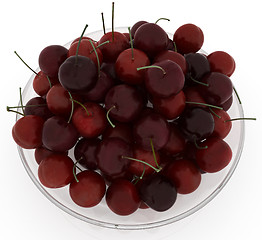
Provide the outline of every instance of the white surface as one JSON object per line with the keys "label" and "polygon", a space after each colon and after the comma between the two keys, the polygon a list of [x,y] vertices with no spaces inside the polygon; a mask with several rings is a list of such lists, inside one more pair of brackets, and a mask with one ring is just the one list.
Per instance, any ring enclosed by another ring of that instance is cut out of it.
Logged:
{"label": "white surface", "polygon": [[158,23],[167,31],[172,32],[182,24],[191,22],[201,27],[205,36],[204,49],[208,52],[223,50],[231,54],[236,60],[237,68],[233,79],[242,101],[246,117],[257,117],[257,121],[246,122],[246,141],[240,162],[233,176],[221,193],[204,208],[192,216],[180,222],[153,230],[128,232],[103,229],[85,224],[68,216],[46,199],[33,184],[24,169],[11,136],[11,129],[15,120],[15,114],[7,113],[5,109],[7,105],[16,105],[18,101],[18,87],[24,87],[31,73],[12,52],[16,50],[33,69],[37,68],[38,53],[46,46],[52,44],[63,44],[80,35],[85,24],[90,24],[87,31],[91,32],[102,28],[100,12],[104,12],[107,29],[111,26],[111,1],[49,1],[17,1],[2,2],[0,15],[1,31],[1,81],[2,85],[0,97],[1,109],[1,171],[0,177],[1,187],[0,210],[0,239],[10,240],[17,239],[78,239],[83,238],[88,239],[148,239],[181,239],[185,240],[194,238],[203,240],[210,239],[261,239],[261,221],[262,205],[261,188],[262,176],[261,172],[262,164],[260,152],[262,131],[261,124],[262,115],[261,100],[261,45],[262,41],[260,25],[262,21],[259,2],[254,0],[247,1],[226,1],[222,0],[218,2],[206,1],[173,1],[169,0],[155,1],[115,1],[115,26],[130,26],[139,20],[145,20],[153,22],[160,17],[170,18],[170,22],[162,21]]}

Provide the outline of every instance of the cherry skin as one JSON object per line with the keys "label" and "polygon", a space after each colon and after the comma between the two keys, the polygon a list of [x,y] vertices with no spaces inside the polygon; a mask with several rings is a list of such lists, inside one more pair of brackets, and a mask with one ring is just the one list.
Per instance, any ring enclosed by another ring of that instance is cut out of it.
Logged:
{"label": "cherry skin", "polygon": [[167,210],[171,208],[174,204],[177,198],[177,193],[176,189],[171,181],[166,177],[161,174],[152,174],[142,180],[142,182],[139,186],[139,193],[140,197],[145,203],[145,204],[156,211],[162,212]]}
{"label": "cherry skin", "polygon": [[133,155],[132,150],[130,145],[123,140],[122,140],[118,138],[109,138],[102,140],[102,141],[98,148],[97,152],[98,166],[102,173],[106,175],[111,177],[118,176],[124,173],[125,173],[128,168],[130,160],[122,157],[132,157]]}
{"label": "cherry skin", "polygon": [[145,21],[141,20],[142,21],[139,21],[132,26],[130,32],[131,30],[131,35],[134,40],[134,36],[137,29],[142,25],[149,22]]}
{"label": "cherry skin", "polygon": [[168,36],[169,40],[168,38],[168,44],[166,50],[170,50],[176,52],[177,52],[177,51],[174,44],[173,40],[171,40]]}
{"label": "cherry skin", "polygon": [[136,188],[132,183],[128,181],[123,179],[119,179],[119,180],[114,181],[109,187],[106,193],[106,202],[109,208],[115,213],[122,216],[126,216],[131,214],[135,212],[138,208],[140,205],[141,201],[138,192]]}
{"label": "cherry skin", "polygon": [[84,105],[88,112],[87,114],[86,110],[81,106],[77,106],[74,111],[72,118],[72,122],[79,133],[82,136],[86,138],[94,138],[99,136],[105,129],[107,125],[106,115],[104,110],[99,104],[91,102],[88,102],[84,104]]}
{"label": "cherry skin", "polygon": [[39,66],[42,72],[48,76],[51,77],[57,77],[59,68],[62,63],[67,59],[68,49],[65,48],[65,47],[58,45],[50,45],[42,50],[39,56]]}
{"label": "cherry skin", "polygon": [[36,115],[44,119],[45,120],[52,116],[53,115],[50,111],[48,107],[45,99],[41,97],[32,97],[26,104],[26,105],[24,109],[25,113],[25,115]]}
{"label": "cherry skin", "polygon": [[217,172],[223,169],[228,165],[232,158],[232,151],[229,145],[223,140],[217,137],[211,137],[202,143],[207,146],[209,147],[206,149],[198,149],[196,152],[196,161],[199,167],[206,172],[211,173]]}
{"label": "cherry skin", "polygon": [[192,52],[196,52],[201,49],[202,46],[204,41],[204,36],[202,31],[200,28],[193,24],[184,24],[177,29],[173,36],[173,41],[175,42],[178,52],[184,54]]}
{"label": "cherry skin", "polygon": [[207,58],[210,64],[211,71],[214,72],[219,72],[224,74],[228,76],[229,77],[232,75],[235,69],[235,62],[232,56],[231,56],[227,53],[223,51],[215,51],[207,56]]}
{"label": "cherry skin", "polygon": [[99,204],[104,196],[106,191],[106,187],[105,182],[102,176],[96,172],[90,170],[86,170],[77,174],[76,177],[78,181],[74,180],[70,183],[69,189],[69,193],[72,200],[78,205],[82,207],[88,208],[93,207]]}
{"label": "cherry skin", "polygon": [[173,161],[165,170],[165,176],[170,179],[176,188],[177,192],[181,194],[188,194],[194,192],[199,186],[201,182],[201,174],[197,168],[192,162],[192,161],[185,159],[178,159],[180,160]]}
{"label": "cherry skin", "polygon": [[96,170],[97,168],[97,157],[96,152],[101,141],[99,138],[90,139],[82,138],[77,143],[74,148],[74,156],[80,165],[88,169],[92,170]]}
{"label": "cherry skin", "polygon": [[172,61],[168,60],[165,60],[157,63],[153,65],[155,65],[160,67],[166,72],[164,72],[160,69],[154,67],[152,68],[147,69],[145,76],[145,85],[148,92],[154,96],[165,98],[177,93],[182,90],[184,86],[185,78],[182,70],[179,65]]}
{"label": "cherry skin", "polygon": [[166,119],[159,114],[153,112],[149,112],[141,116],[135,123],[133,129],[133,133],[136,144],[142,147],[143,149],[148,150],[152,150],[151,144],[151,140],[152,142],[155,150],[159,150],[164,147],[168,140],[170,132],[168,123]]}
{"label": "cherry skin", "polygon": [[[33,88],[36,93],[40,96],[45,96],[51,87],[46,75],[41,71],[35,76],[35,77],[33,81]],[[51,82],[51,86],[52,86],[60,81],[55,77],[56,78],[50,78],[49,76],[49,78]]]}
{"label": "cherry skin", "polygon": [[62,117],[56,116],[54,116],[45,121],[43,128],[42,137],[43,145],[47,148],[52,151],[59,152],[63,152],[67,151],[73,147],[76,143],[79,135],[73,124],[66,122]]}
{"label": "cherry skin", "polygon": [[[115,66],[115,70],[118,78],[122,81],[129,84],[142,84],[144,80],[144,71],[137,71],[137,68],[145,66],[150,65],[150,61],[146,54],[140,50],[136,49],[133,49],[129,48],[120,53],[116,61]],[[132,50],[133,52],[134,57],[132,59]]]}
{"label": "cherry skin", "polygon": [[[96,65],[98,68],[98,64],[97,57],[94,50],[93,51],[93,47],[89,40],[90,39],[82,39],[80,43],[79,49],[78,51],[78,55],[84,56],[90,58]],[[70,47],[68,51],[68,57],[76,55],[77,48],[78,44],[78,42],[74,42]],[[100,65],[103,61],[103,56],[101,51],[98,47],[96,50],[98,57]],[[94,45],[93,43],[94,47],[96,44]]]}
{"label": "cherry skin", "polygon": [[[186,101],[190,102],[194,102],[207,104],[207,103],[202,96],[197,86],[190,86],[188,87],[187,87],[183,90],[186,98]],[[199,107],[201,107],[205,108],[207,107],[203,105],[199,105]]]}
{"label": "cherry skin", "polygon": [[186,105],[185,102],[186,98],[184,93],[185,92],[181,91],[177,94],[171,95],[170,97],[164,98],[153,97],[152,100],[153,105],[154,109],[167,119],[170,120],[177,118],[183,111]]}
{"label": "cherry skin", "polygon": [[59,80],[62,86],[67,90],[72,93],[83,93],[92,89],[96,83],[97,79],[97,68],[95,64],[91,59],[84,56],[72,56],[68,58],[67,58],[61,66],[60,65],[58,76],[59,74]]}
{"label": "cherry skin", "polygon": [[[86,36],[84,36],[83,35],[82,40],[90,40],[94,43],[95,47],[97,44],[98,43],[91,38]],[[80,37],[79,37],[75,39],[74,39],[71,44],[70,46],[71,46],[75,43],[77,42],[78,44]]]}
{"label": "cherry skin", "polygon": [[110,108],[111,110],[109,116],[116,120],[120,122],[130,122],[137,118],[140,113],[142,110],[144,105],[143,102],[143,98],[138,90],[134,87],[130,86],[126,84],[121,84],[111,88],[108,92],[105,98],[105,107],[108,112]]}
{"label": "cherry skin", "polygon": [[167,50],[160,52],[154,59],[154,63],[160,62],[166,60],[170,60],[178,64],[181,68],[184,74],[185,75],[187,71],[187,63],[184,56],[181,54],[180,53],[169,50]]}
{"label": "cherry skin", "polygon": [[223,111],[228,111],[232,105],[233,101],[233,96],[232,96],[222,104],[221,103],[221,107],[225,110]]}
{"label": "cherry skin", "polygon": [[101,46],[100,49],[102,51],[104,62],[115,62],[119,54],[123,51],[129,47],[129,42],[125,35],[121,33],[114,31],[114,38],[113,40],[112,32],[109,32],[102,36],[98,43],[98,45],[99,45],[107,41],[109,41],[109,43]]}
{"label": "cherry skin", "polygon": [[42,144],[42,131],[44,123],[44,120],[40,117],[36,115],[28,115],[19,119],[15,124],[12,129],[12,134],[13,138],[17,144],[21,147],[25,149],[33,149],[41,146]]}
{"label": "cherry skin", "polygon": [[166,33],[161,27],[156,24],[152,23],[144,23],[135,31],[134,40],[134,47],[141,50],[147,54],[150,58],[152,58],[158,54],[160,52],[166,49],[168,44],[168,37]]}
{"label": "cherry skin", "polygon": [[50,188],[59,188],[63,187],[67,185],[74,179],[73,170],[74,163],[71,158],[65,155],[61,154],[53,154],[49,156],[42,160],[38,168],[38,176],[40,181],[45,187]]}

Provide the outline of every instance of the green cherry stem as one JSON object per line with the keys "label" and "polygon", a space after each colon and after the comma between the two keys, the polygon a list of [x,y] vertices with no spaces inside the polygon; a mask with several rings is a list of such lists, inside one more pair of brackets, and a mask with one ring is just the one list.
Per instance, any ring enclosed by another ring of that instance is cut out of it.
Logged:
{"label": "green cherry stem", "polygon": [[162,67],[155,65],[149,65],[151,66],[146,66],[137,68],[137,72],[138,71],[145,69],[156,68],[162,70],[162,71],[165,76],[166,72]]}
{"label": "green cherry stem", "polygon": [[165,20],[170,21],[170,19],[166,18],[160,18],[154,23],[156,24],[161,20]]}
{"label": "green cherry stem", "polygon": [[92,46],[93,50],[95,53],[97,59],[98,71],[98,79],[100,76],[100,63],[98,55],[95,47],[92,41],[89,39],[89,41]]}
{"label": "green cherry stem", "polygon": [[114,43],[114,2],[112,2],[112,40]]}
{"label": "green cherry stem", "polygon": [[[21,106],[23,106],[22,92],[21,87],[19,87],[19,88],[20,102]],[[25,116],[25,112],[23,107],[22,107],[22,111]]]}
{"label": "green cherry stem", "polygon": [[115,126],[112,122],[109,117],[109,113],[115,108],[117,107],[115,105],[113,106],[107,111],[106,116],[107,119],[110,124],[114,129],[115,127]]}
{"label": "green cherry stem", "polygon": [[[97,49],[102,46],[109,43],[109,40],[108,40],[104,42],[95,47],[95,49]],[[93,51],[94,53],[94,49],[93,48],[90,52],[90,55]]]}
{"label": "green cherry stem", "polygon": [[7,106],[8,111],[10,109],[17,108],[21,108],[34,107],[45,106],[48,104],[36,104],[38,105],[33,105],[19,106],[13,106],[11,107]]}
{"label": "green cherry stem", "polygon": [[79,39],[77,47],[75,57],[76,55],[76,59],[75,64],[77,64],[78,56],[78,55],[80,44],[81,41],[88,26],[87,24],[86,24],[82,33]]}
{"label": "green cherry stem", "polygon": [[154,147],[152,138],[150,138],[150,143],[153,155],[154,159],[155,162],[157,167],[160,168],[160,167],[157,161]]}
{"label": "green cherry stem", "polygon": [[12,112],[18,114],[22,116],[24,116],[26,115],[18,111],[13,110],[9,109],[11,108],[7,106],[6,110],[9,112]]}
{"label": "green cherry stem", "polygon": [[20,56],[15,50],[14,52],[19,59],[28,67],[31,71],[37,75],[39,74],[31,68]]}
{"label": "green cherry stem", "polygon": [[190,79],[194,82],[198,84],[204,85],[204,86],[208,87],[209,85],[209,84],[201,82],[197,80],[195,80],[190,74]]}
{"label": "green cherry stem", "polygon": [[208,148],[208,146],[206,146],[202,147],[198,145],[196,140],[195,138],[194,143],[197,149],[203,150]]}
{"label": "green cherry stem", "polygon": [[204,103],[196,102],[185,101],[186,104],[192,104],[205,106],[218,109],[222,110],[224,108],[217,106]]}
{"label": "green cherry stem", "polygon": [[78,104],[82,107],[83,107],[86,112],[89,117],[90,115],[90,114],[86,107],[84,106],[85,105],[80,102],[72,98],[70,98],[70,100]]}
{"label": "green cherry stem", "polygon": [[241,103],[242,105],[242,103],[238,94],[234,86],[233,89],[236,95],[240,105]]}
{"label": "green cherry stem", "polygon": [[104,15],[102,11],[101,15],[102,19],[103,29],[104,34],[106,34],[105,26]]}
{"label": "green cherry stem", "polygon": [[131,32],[131,28],[129,26],[128,29],[130,39],[131,49],[132,57],[132,61],[134,61],[134,57],[133,44]]}
{"label": "green cherry stem", "polygon": [[239,120],[256,120],[256,118],[234,118],[232,119],[226,120],[223,122],[227,122]]}
{"label": "green cherry stem", "polygon": [[84,157],[80,157],[80,159],[79,159],[74,163],[73,170],[73,174],[76,181],[78,184],[79,180],[77,179],[76,172],[76,168],[78,168],[81,172],[82,170],[77,166],[78,162]]}
{"label": "green cherry stem", "polygon": [[145,172],[145,164],[143,170],[143,171],[140,177],[137,177],[136,182],[135,180],[134,185],[136,185],[139,181],[143,179]]}
{"label": "green cherry stem", "polygon": [[173,41],[172,40],[174,47],[174,51],[177,52],[177,47],[175,42]]}
{"label": "green cherry stem", "polygon": [[209,109],[211,112],[211,113],[215,115],[216,117],[221,118],[221,116],[220,116],[216,113],[214,111],[210,106]]}

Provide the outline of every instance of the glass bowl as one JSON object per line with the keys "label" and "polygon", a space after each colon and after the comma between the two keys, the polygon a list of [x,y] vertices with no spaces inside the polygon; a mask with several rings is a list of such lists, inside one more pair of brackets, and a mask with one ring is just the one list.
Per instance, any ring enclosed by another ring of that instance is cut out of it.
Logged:
{"label": "glass bowl", "polygon": [[[83,208],[75,204],[71,199],[69,195],[69,185],[60,189],[48,189],[41,184],[38,178],[38,165],[34,158],[34,150],[26,150],[18,146],[18,151],[26,171],[38,189],[42,192],[44,196],[61,209],[72,216],[88,223],[103,227],[117,229],[133,230],[154,228],[166,225],[180,220],[194,213],[199,210],[212,200],[223,188],[227,183],[231,177],[239,162],[244,142],[244,121],[235,121],[232,125],[231,133],[224,140],[230,145],[233,154],[232,159],[228,166],[219,172],[215,173],[202,174],[202,180],[200,185],[196,191],[190,194],[184,195],[178,194],[177,200],[173,207],[167,211],[163,212],[157,212],[151,209],[139,209],[131,215],[127,216],[119,216],[113,213],[106,205],[105,199],[99,204],[92,208]],[[231,118],[244,117],[242,105],[239,102],[237,96],[234,91],[233,96],[233,103],[228,112]],[[26,102],[33,97],[37,96],[33,89],[32,84],[35,75],[32,75],[23,91],[23,101]],[[103,34],[103,31],[97,31],[85,35],[95,40],[99,40]],[[116,28],[116,31],[123,32],[128,32],[127,28]],[[71,41],[64,46],[69,48]],[[72,158],[72,150],[68,153]],[[19,114],[16,119],[20,118]],[[170,38],[173,35],[169,34]]]}

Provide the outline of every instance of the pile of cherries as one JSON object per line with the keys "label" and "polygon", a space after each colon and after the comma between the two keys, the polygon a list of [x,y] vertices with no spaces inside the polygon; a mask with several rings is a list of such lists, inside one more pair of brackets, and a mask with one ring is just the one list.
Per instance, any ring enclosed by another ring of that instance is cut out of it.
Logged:
{"label": "pile of cherries", "polygon": [[[202,174],[218,172],[228,165],[232,157],[230,146],[223,140],[231,130],[232,123],[227,111],[232,103],[233,86],[230,78],[235,68],[235,61],[227,52],[217,51],[207,56],[200,52],[204,39],[202,30],[194,24],[185,24],[178,28],[171,39],[165,31],[156,23],[139,21],[124,33],[113,31],[105,33],[100,39],[91,39],[82,33],[81,37],[74,40],[68,49],[59,45],[52,45],[43,49],[39,56],[39,66],[41,71],[37,73],[33,81],[34,92],[40,96],[31,98],[24,106],[21,99],[20,112],[23,116],[13,126],[12,132],[15,142],[24,149],[35,149],[35,160],[39,164],[38,171],[39,180],[46,188],[59,188],[69,185],[69,193],[73,202],[82,207],[88,208],[98,205],[104,196],[109,208],[118,215],[130,215],[139,208],[149,208],[159,211],[165,211],[172,207],[177,198],[177,194],[188,194],[194,192],[200,184]],[[14,111],[9,106],[8,111]]]}

